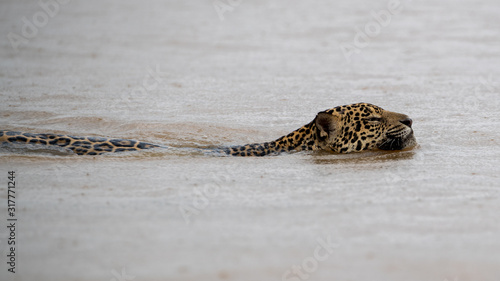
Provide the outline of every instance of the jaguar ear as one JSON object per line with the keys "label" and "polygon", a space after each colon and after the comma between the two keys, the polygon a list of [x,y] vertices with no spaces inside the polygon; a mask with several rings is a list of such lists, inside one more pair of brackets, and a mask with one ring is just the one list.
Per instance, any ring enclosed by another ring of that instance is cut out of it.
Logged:
{"label": "jaguar ear", "polygon": [[315,122],[318,129],[318,137],[321,138],[327,137],[328,140],[331,141],[334,139],[338,128],[339,117],[325,112],[319,112],[315,118]]}

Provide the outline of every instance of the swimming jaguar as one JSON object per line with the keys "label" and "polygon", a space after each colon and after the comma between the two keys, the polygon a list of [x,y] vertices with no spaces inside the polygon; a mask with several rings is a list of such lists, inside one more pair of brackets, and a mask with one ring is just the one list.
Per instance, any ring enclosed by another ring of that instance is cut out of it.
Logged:
{"label": "swimming jaguar", "polygon": [[[375,149],[388,150],[399,150],[415,146],[416,142],[412,127],[412,120],[406,115],[385,110],[375,105],[367,103],[358,103],[348,105],[338,106],[318,113],[314,119],[309,123],[292,132],[273,141],[268,142],[218,148],[212,150],[226,155],[239,156],[262,156],[297,151],[325,151],[337,153],[349,153]],[[91,137],[78,137],[66,135],[48,134],[39,134],[10,131],[0,131],[0,143],[6,144],[13,143],[22,143],[46,146],[56,146],[61,147],[80,155],[98,155],[106,153],[141,150],[164,147],[162,145],[133,140],[123,139]]]}

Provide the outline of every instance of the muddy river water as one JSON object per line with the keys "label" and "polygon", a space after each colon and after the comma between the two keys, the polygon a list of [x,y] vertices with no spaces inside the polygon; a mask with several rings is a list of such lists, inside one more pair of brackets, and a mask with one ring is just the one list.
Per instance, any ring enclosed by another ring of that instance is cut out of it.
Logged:
{"label": "muddy river water", "polygon": [[[174,147],[170,149],[91,157],[5,147],[0,148],[0,280],[379,280],[500,281],[500,66],[500,2],[492,0],[476,1],[273,1],[126,1],[72,1],[68,3],[6,0],[0,6],[0,129],[136,139]],[[311,121],[319,111],[340,105],[364,101],[411,116],[418,147],[411,150],[340,155],[304,152],[271,157],[212,157],[187,148],[241,144],[275,139]],[[9,272],[7,189],[8,170],[16,173],[15,273]]]}

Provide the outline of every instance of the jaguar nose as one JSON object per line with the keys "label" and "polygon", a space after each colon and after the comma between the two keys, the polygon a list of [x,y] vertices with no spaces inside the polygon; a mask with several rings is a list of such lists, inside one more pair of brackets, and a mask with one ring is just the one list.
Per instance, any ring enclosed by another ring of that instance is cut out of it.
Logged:
{"label": "jaguar nose", "polygon": [[403,120],[400,120],[400,122],[407,126],[411,128],[412,124],[412,120],[411,118],[407,118]]}

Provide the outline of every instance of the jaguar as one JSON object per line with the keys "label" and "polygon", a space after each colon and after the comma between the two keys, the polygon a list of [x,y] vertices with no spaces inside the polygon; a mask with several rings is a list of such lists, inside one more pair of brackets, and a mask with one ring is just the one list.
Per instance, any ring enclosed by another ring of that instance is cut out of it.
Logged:
{"label": "jaguar", "polygon": [[[336,153],[347,153],[378,149],[383,150],[400,150],[413,147],[417,144],[412,127],[412,119],[406,115],[385,110],[378,106],[367,103],[357,103],[348,105],[338,106],[318,113],[311,122],[284,136],[269,142],[224,147],[212,149],[213,152],[234,156],[262,156],[279,154],[284,152],[305,151],[326,151]],[[163,145],[133,140],[125,139],[94,137],[83,137],[55,134],[45,134],[10,131],[0,131],[0,144],[21,143],[37,145],[62,147],[79,155],[97,155],[128,151],[135,151],[147,149],[164,147]]]}

